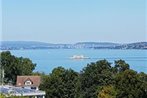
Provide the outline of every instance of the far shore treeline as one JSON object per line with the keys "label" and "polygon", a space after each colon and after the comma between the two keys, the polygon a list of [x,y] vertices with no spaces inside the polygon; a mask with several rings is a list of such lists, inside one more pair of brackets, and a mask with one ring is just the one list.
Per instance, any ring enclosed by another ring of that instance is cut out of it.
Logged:
{"label": "far shore treeline", "polygon": [[60,66],[56,68],[53,69],[51,73],[47,74],[42,73],[38,72],[34,72],[34,70],[36,66],[29,58],[17,57],[13,55],[8,51],[4,51],[6,52],[1,52],[1,67],[0,65],[1,73],[0,75],[2,79],[2,70],[4,70],[4,79],[3,79],[5,84],[11,83],[11,84],[15,85],[17,75],[40,75],[41,77],[41,81],[40,90],[44,90],[46,93],[46,98],[147,98],[147,74],[142,72],[139,73],[131,69],[130,70],[129,64],[127,64],[124,60],[120,60],[114,61],[114,67],[112,67],[111,63],[104,59],[105,60],[100,60],[96,62],[93,62],[84,67],[80,72],[77,72],[71,69],[66,69]]}
{"label": "far shore treeline", "polygon": [[57,43],[59,44],[49,43],[40,42],[32,41],[1,41],[0,44],[0,50],[20,50],[35,49],[147,49],[147,42],[142,42],[126,43],[120,43],[104,42],[78,42],[73,44]]}

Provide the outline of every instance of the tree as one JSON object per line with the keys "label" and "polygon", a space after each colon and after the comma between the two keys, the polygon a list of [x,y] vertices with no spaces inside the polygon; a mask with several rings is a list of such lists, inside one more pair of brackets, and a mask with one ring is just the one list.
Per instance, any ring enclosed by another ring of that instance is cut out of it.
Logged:
{"label": "tree", "polygon": [[9,51],[5,51],[7,52],[2,52],[1,55],[1,69],[4,69],[5,73],[5,82],[12,81],[13,81],[14,75],[12,74],[15,74],[16,66],[15,68],[17,60],[16,59],[14,56],[13,57]]}
{"label": "tree", "polygon": [[125,70],[129,69],[129,64],[128,64],[123,60],[119,60],[115,61],[115,67],[114,65],[115,70],[117,73],[125,71]]}
{"label": "tree", "polygon": [[55,68],[52,72],[52,73],[47,76],[45,76],[43,81],[41,85],[40,86],[41,89],[46,91],[47,95],[46,93],[47,98],[77,98],[75,97],[76,95],[76,86],[78,74],[79,73],[75,72],[72,70],[71,69],[67,70],[61,67],[57,67],[59,68]]}
{"label": "tree", "polygon": [[125,71],[120,73],[116,75],[115,82],[116,80],[115,85],[118,91],[117,96],[117,98],[146,98],[147,96],[146,97],[147,93],[147,83],[142,80],[138,75],[137,72],[136,72],[132,70],[125,70]]}
{"label": "tree", "polygon": [[81,89],[81,93],[80,91],[82,98],[97,98],[97,89],[101,87],[102,86],[112,84],[114,80],[113,78],[112,67],[111,67],[109,62],[105,60],[101,60],[99,61],[98,61],[95,63],[88,64],[87,67],[84,68],[80,75]]}
{"label": "tree", "polygon": [[145,82],[147,82],[147,74],[146,74],[143,72],[139,73],[138,75],[141,79],[142,80]]}
{"label": "tree", "polygon": [[33,71],[35,68],[36,64],[32,63],[33,62],[29,59],[28,58],[16,57],[14,55],[10,55],[12,54],[8,51],[4,51],[6,52],[1,52],[1,68],[4,69],[5,75],[4,74],[5,78],[4,79],[6,83],[11,82],[13,84],[14,84],[16,83],[16,79],[17,75],[31,75]]}
{"label": "tree", "polygon": [[102,89],[98,94],[98,98],[116,98],[117,92],[114,86],[113,85],[109,85],[107,86],[103,86]]}
{"label": "tree", "polygon": [[18,72],[22,75],[28,75],[32,74],[32,72],[35,68],[36,64],[33,64],[31,60],[29,58],[25,58],[21,57],[19,58],[18,59],[18,66],[16,67],[19,67],[20,72]]}
{"label": "tree", "polygon": [[138,76],[143,83],[142,84],[144,85],[142,85],[145,90],[143,90],[143,97],[141,98],[147,98],[147,74],[146,74],[142,72],[138,74]]}

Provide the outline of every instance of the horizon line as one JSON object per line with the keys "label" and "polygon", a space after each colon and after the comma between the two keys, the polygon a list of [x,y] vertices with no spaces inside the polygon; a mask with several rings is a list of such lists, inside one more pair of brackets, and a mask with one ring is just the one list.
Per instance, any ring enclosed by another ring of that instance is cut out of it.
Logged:
{"label": "horizon line", "polygon": [[83,43],[89,42],[98,43],[113,43],[122,44],[135,43],[143,42],[147,42],[147,41],[141,41],[127,42],[122,42],[124,43],[120,42],[106,41],[79,41],[71,43],[64,43],[66,42],[62,43],[48,42],[43,41],[39,41],[27,40],[29,41],[23,40],[19,40],[13,41],[15,40],[11,41],[13,40],[0,40],[0,42],[38,42],[42,43],[55,44],[70,44]]}

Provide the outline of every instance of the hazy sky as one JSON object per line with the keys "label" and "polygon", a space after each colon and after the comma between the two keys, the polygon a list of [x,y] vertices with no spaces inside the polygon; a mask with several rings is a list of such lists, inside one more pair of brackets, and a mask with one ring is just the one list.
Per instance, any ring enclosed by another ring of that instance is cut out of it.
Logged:
{"label": "hazy sky", "polygon": [[147,41],[147,34],[145,26],[145,19],[147,14],[145,12],[147,8],[145,8],[146,5],[145,0],[2,0],[2,28],[3,32],[2,35],[3,40],[11,40],[36,41],[56,43],[73,43],[81,41],[88,41],[109,42],[107,41],[113,42],[117,42],[124,43],[128,42]]}

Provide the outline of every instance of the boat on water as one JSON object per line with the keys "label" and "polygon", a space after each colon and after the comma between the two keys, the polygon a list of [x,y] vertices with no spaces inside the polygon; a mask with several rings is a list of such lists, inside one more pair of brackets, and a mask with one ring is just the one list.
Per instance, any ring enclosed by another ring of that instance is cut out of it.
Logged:
{"label": "boat on water", "polygon": [[90,59],[90,58],[83,55],[73,55],[73,56],[69,58],[73,59]]}

